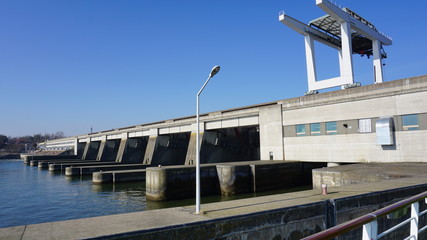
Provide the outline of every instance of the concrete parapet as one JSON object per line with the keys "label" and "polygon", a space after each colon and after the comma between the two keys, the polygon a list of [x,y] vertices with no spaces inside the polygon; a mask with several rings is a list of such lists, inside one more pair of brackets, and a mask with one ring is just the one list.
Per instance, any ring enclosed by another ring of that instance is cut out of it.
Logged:
{"label": "concrete parapet", "polygon": [[56,162],[50,162],[49,160],[49,171],[65,171],[66,166],[67,167],[74,166],[96,165],[106,165],[109,163],[105,162],[100,162],[93,160],[83,160],[79,161],[74,161]]}
{"label": "concrete parapet", "polygon": [[375,182],[392,179],[403,178],[410,176],[424,174],[427,170],[427,166],[422,163],[370,163],[365,163],[363,164],[350,164],[334,167],[322,168],[313,170],[313,188],[320,189],[322,184],[325,184],[329,187],[336,187],[369,182]]}
{"label": "concrete parapet", "polygon": [[254,192],[258,192],[272,190],[287,188],[310,184],[311,178],[311,170],[315,168],[320,168],[326,165],[323,163],[293,162],[288,162],[270,163],[268,163],[272,161],[261,161],[261,163],[251,165],[252,172],[254,185]]}
{"label": "concrete parapet", "polygon": [[150,165],[142,164],[116,164],[112,165],[92,166],[83,166],[85,167],[80,166],[66,167],[65,171],[65,175],[68,176],[78,176],[92,174],[93,172],[102,171],[122,170],[139,169],[145,169],[145,168]]}
{"label": "concrete parapet", "polygon": [[52,171],[66,171],[64,170],[68,167],[81,166],[95,166],[110,165],[119,164],[121,163],[109,162],[101,162],[93,160],[83,160],[85,161],[67,162],[61,162],[53,163],[49,164],[49,170]]}
{"label": "concrete parapet", "polygon": [[[195,182],[196,168],[193,166],[180,167],[173,166],[169,167],[151,167],[146,169],[146,198],[150,200],[159,201],[187,198],[195,196]],[[216,165],[208,164],[210,165],[201,166],[200,170],[201,182],[201,195],[211,195],[220,193],[216,168]]]}
{"label": "concrete parapet", "polygon": [[39,160],[38,163],[38,168],[45,169],[49,169],[49,166],[52,164],[65,163],[69,162],[76,163],[89,162],[82,160],[65,159],[63,160],[49,160],[47,161],[43,160]]}
{"label": "concrete parapet", "polygon": [[[28,164],[31,166],[36,166],[44,168],[48,168],[49,165],[45,166],[47,165],[44,163],[52,164],[50,163],[55,163],[72,162],[88,162],[83,160],[74,158],[70,159],[66,158],[68,159],[61,159],[43,160],[32,160],[24,164]],[[44,164],[41,164],[42,163]]]}
{"label": "concrete parapet", "polygon": [[146,170],[144,169],[139,169],[137,170],[126,170],[110,171],[106,171],[94,172],[92,176],[92,182],[95,184],[104,184],[122,182],[141,181],[145,181],[146,177]]}
{"label": "concrete parapet", "polygon": [[73,159],[77,159],[77,155],[24,155],[20,157],[24,160],[24,164],[29,165],[31,160],[52,160]]}

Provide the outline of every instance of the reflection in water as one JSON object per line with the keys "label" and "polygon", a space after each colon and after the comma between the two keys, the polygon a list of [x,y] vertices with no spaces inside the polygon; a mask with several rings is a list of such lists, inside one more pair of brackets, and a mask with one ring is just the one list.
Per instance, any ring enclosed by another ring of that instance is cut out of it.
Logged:
{"label": "reflection in water", "polygon": [[[180,200],[160,202],[147,201],[145,197],[145,182],[139,182],[97,185],[93,184],[91,175],[80,177],[66,177],[60,173],[55,173],[45,170],[38,170],[38,168],[24,165],[22,161],[16,160],[2,160],[0,164],[0,201],[2,205],[0,209],[0,228],[13,226],[90,217],[172,207],[195,205],[195,198]],[[243,194],[232,196],[211,196],[202,198],[202,204],[206,203],[231,200],[265,195],[286,192],[309,189],[310,185],[300,188],[252,194]]]}
{"label": "reflection in water", "polygon": [[109,201],[115,202],[121,205],[126,209],[139,209],[140,207],[144,207],[140,210],[146,210],[145,186],[145,182],[136,182],[134,183],[107,184],[99,185],[93,184],[92,187],[93,192],[96,192],[100,198],[104,198],[109,199]]}
{"label": "reflection in water", "polygon": [[[302,186],[293,188],[279,190],[262,192],[258,193],[251,193],[234,195],[228,196],[218,195],[203,197],[200,202],[203,204],[223,201],[227,201],[247,198],[263,196],[275,194],[279,194],[283,193],[300,191],[307,190],[312,188],[311,184],[306,186]],[[189,198],[191,199],[186,199],[169,201],[159,202],[148,200],[146,202],[146,209],[149,210],[174,207],[195,205],[195,198]]]}
{"label": "reflection in water", "polygon": [[62,174],[52,173],[46,170],[40,170],[36,167],[25,166],[21,161],[13,160],[15,161],[0,161],[0,201],[3,205],[0,209],[0,227],[4,227],[45,222],[64,220],[131,212],[144,210],[146,209],[144,184],[140,184],[134,183],[126,185],[110,185],[108,189],[94,189],[91,180],[91,176],[75,177],[66,177]]}

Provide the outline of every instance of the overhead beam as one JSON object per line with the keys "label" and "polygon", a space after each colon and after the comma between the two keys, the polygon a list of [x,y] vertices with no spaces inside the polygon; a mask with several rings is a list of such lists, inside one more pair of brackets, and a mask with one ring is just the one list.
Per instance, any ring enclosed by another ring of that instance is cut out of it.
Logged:
{"label": "overhead beam", "polygon": [[283,12],[279,15],[279,21],[286,25],[298,33],[299,33],[304,36],[309,35],[314,38],[314,40],[318,41],[329,46],[338,50],[342,49],[339,42],[333,43],[333,37],[330,36],[312,27],[287,15]]}
{"label": "overhead beam", "polygon": [[382,34],[373,28],[364,23],[352,16],[347,12],[339,8],[339,7],[327,0],[316,0],[316,5],[319,7],[329,15],[336,20],[341,23],[346,22],[350,22],[352,28],[363,35],[371,40],[375,40],[376,39],[380,41],[382,45],[392,45],[392,40],[388,37]]}

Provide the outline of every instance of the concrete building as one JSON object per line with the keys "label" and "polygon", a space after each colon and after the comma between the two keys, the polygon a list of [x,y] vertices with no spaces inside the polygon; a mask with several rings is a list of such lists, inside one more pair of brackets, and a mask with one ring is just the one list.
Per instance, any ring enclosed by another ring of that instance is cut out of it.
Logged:
{"label": "concrete building", "polygon": [[[201,155],[201,163],[261,160],[285,160],[315,162],[348,163],[365,162],[425,162],[427,135],[427,75],[352,88],[282,100],[249,106],[208,113],[201,115],[202,134]],[[180,118],[116,129],[50,141],[42,143],[45,149],[54,149],[59,147],[71,147],[85,159],[89,160],[144,163],[155,165],[195,165],[195,116]]]}
{"label": "concrete building", "polygon": [[[343,162],[425,162],[427,135],[427,105],[426,98],[427,76],[417,77],[354,88],[282,101],[284,134],[284,146],[285,158],[306,161]],[[385,126],[381,125],[380,119],[387,119],[389,125]],[[388,138],[388,142],[381,141],[383,137]],[[385,129],[390,131],[384,133]]]}

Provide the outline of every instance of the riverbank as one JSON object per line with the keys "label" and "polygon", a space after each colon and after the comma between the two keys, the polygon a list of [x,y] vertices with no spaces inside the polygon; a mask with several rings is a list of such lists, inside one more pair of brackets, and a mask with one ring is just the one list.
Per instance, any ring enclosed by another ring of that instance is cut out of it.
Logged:
{"label": "riverbank", "polygon": [[[256,238],[261,239],[271,239],[275,238],[298,239],[302,237],[362,215],[391,203],[427,190],[427,164],[415,164],[420,171],[403,177],[366,183],[329,188],[329,194],[323,196],[318,189],[231,201],[202,204],[203,215],[194,215],[194,206],[180,207],[99,217],[14,227],[0,229],[0,239],[70,239],[95,238],[99,237],[125,239],[132,237],[148,239],[159,239],[163,237],[178,239],[190,238],[195,239],[211,239],[215,238],[234,239]],[[411,164],[401,164],[399,168],[411,167]],[[347,165],[345,172],[352,171]],[[365,174],[369,174],[370,169],[366,168]],[[393,163],[393,168],[398,167]]]}
{"label": "riverbank", "polygon": [[0,156],[0,160],[7,160],[16,159],[20,159],[20,154],[18,153],[1,153]]}

